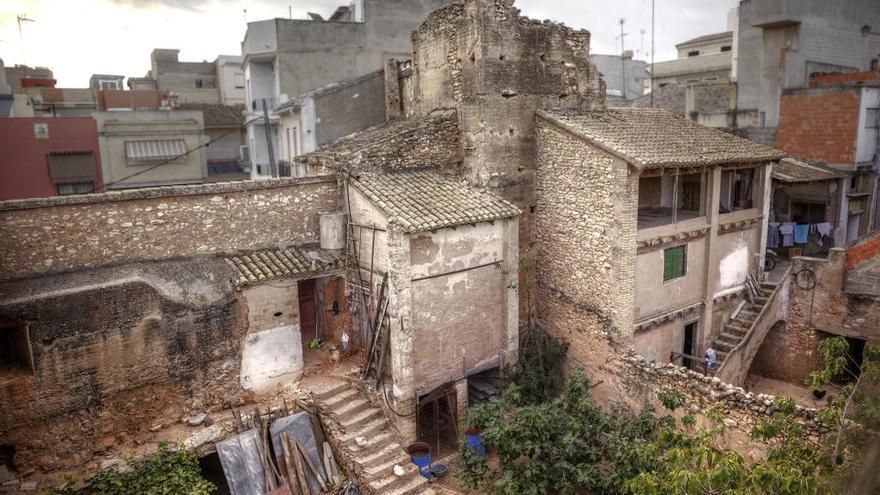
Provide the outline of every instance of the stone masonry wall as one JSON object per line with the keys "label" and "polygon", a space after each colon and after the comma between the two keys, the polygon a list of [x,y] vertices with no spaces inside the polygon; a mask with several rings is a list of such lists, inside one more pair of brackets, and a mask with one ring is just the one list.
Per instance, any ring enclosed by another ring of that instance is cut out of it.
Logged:
{"label": "stone masonry wall", "polygon": [[630,343],[632,331],[634,281],[636,188],[638,180],[630,177],[625,163],[549,122],[539,117],[537,127],[538,154],[536,231],[537,319],[551,332],[571,343],[573,356],[583,361],[589,361],[592,350],[589,345],[580,350],[580,339],[571,331],[592,333],[595,340],[613,340],[618,343]]}
{"label": "stone masonry wall", "polygon": [[15,465],[48,471],[79,466],[115,444],[148,436],[155,424],[174,424],[184,417],[240,405],[247,397],[238,384],[241,345],[247,326],[246,306],[231,284],[232,270],[220,259],[202,258],[190,261],[171,261],[92,270],[0,284],[0,320],[26,322],[33,370],[4,371],[0,386],[0,439],[16,448]]}
{"label": "stone masonry wall", "polygon": [[291,245],[318,241],[319,212],[336,210],[339,196],[336,177],[331,176],[233,182],[130,190],[101,194],[0,202],[0,249],[4,254],[4,262],[0,268],[0,281],[116,264]]}
{"label": "stone masonry wall", "polygon": [[449,110],[439,110],[422,117],[393,121],[340,140],[317,151],[298,157],[298,161],[307,163],[312,170],[332,170],[344,169],[349,170],[368,169],[389,170],[433,166],[454,166],[461,162],[460,138],[456,112]]}

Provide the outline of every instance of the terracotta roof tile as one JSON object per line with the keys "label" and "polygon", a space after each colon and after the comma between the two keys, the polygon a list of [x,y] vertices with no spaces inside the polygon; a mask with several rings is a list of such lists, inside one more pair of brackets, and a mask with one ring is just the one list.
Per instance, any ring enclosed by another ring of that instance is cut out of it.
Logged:
{"label": "terracotta roof tile", "polygon": [[279,278],[306,278],[307,276],[323,274],[340,270],[344,267],[345,258],[342,252],[322,250],[317,245],[306,245],[286,248],[251,252],[225,258],[226,262],[235,270],[237,276],[236,284],[240,286],[263,282]]}
{"label": "terracotta roof tile", "polygon": [[726,164],[766,162],[781,159],[786,155],[782,152],[719,130],[703,126],[666,110],[646,108],[620,108],[601,111],[580,113],[566,110],[550,111],[537,111],[540,117],[559,126],[621,158],[639,169],[670,167],[708,166]]}
{"label": "terracotta roof tile", "polygon": [[237,127],[242,125],[244,121],[244,107],[240,105],[208,104],[202,103],[185,103],[180,106],[182,110],[199,110],[203,112],[204,124],[206,128],[216,128]]}
{"label": "terracotta roof tile", "polygon": [[792,158],[785,158],[773,165],[771,174],[773,179],[788,183],[800,183],[830,180],[837,180],[849,175],[845,172],[837,170],[818,164]]}
{"label": "terracotta roof tile", "polygon": [[365,172],[353,177],[351,184],[360,191],[387,216],[389,223],[398,225],[409,233],[437,230],[442,228],[512,217],[519,215],[520,211],[516,206],[491,194],[472,187],[462,180],[455,180],[427,170],[408,170],[384,174]]}

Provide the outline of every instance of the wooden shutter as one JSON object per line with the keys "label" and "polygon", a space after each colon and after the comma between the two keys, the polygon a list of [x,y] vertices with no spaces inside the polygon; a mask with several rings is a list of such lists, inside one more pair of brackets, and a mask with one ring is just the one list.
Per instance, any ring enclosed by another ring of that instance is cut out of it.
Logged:
{"label": "wooden shutter", "polygon": [[681,277],[685,274],[685,246],[682,245],[667,249],[664,252],[664,270],[663,279],[666,281]]}

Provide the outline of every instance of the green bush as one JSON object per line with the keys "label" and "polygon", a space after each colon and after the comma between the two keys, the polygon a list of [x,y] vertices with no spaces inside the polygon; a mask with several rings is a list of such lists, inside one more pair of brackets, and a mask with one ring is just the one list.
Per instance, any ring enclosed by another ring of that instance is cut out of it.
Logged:
{"label": "green bush", "polygon": [[75,483],[71,480],[61,487],[48,490],[52,495],[209,495],[215,492],[216,487],[201,476],[198,458],[192,453],[181,448],[172,450],[165,444],[161,444],[158,451],[143,460],[131,463],[131,470],[122,470],[114,467],[98,472],[86,480],[83,488],[75,488]]}

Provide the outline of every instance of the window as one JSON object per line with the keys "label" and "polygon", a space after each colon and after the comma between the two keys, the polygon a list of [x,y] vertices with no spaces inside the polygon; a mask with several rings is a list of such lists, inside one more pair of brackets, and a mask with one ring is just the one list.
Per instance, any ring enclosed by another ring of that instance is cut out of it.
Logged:
{"label": "window", "polygon": [[90,182],[77,182],[73,183],[60,183],[56,184],[59,195],[89,194],[94,192],[94,183]]}
{"label": "window", "polygon": [[683,277],[686,273],[686,245],[681,245],[664,250],[663,258],[663,278],[664,282]]}
{"label": "window", "polygon": [[244,89],[245,87],[245,80],[243,75],[241,74],[235,74],[234,77],[234,85],[235,89]]}
{"label": "window", "polygon": [[94,184],[97,179],[97,166],[95,157],[90,150],[71,150],[69,151],[58,151],[50,152],[48,156],[49,174],[52,181],[56,186],[59,195],[90,193],[94,191]]}
{"label": "window", "polygon": [[754,207],[753,197],[757,173],[755,168],[742,168],[744,169],[728,170],[722,171],[721,178],[721,195],[719,205],[719,213],[727,213],[738,210],[748,209]]}
{"label": "window", "polygon": [[119,81],[113,80],[99,80],[99,86],[101,90],[119,90],[120,88]]}
{"label": "window", "polygon": [[878,128],[878,112],[880,112],[880,108],[867,108],[866,111],[865,128]]}
{"label": "window", "polygon": [[723,52],[730,52],[732,49],[733,48],[729,45],[724,45],[723,47],[722,45],[720,51]]}
{"label": "window", "polygon": [[694,173],[692,174],[667,174],[656,176],[643,176],[639,178],[638,215],[638,229],[645,229],[694,219],[705,216],[705,191],[707,182],[705,173]]}
{"label": "window", "polygon": [[695,50],[693,51],[689,51],[687,54],[688,57],[692,57],[697,56],[700,54],[699,50]]}
{"label": "window", "polygon": [[125,141],[125,152],[127,163],[136,165],[176,160],[182,157],[186,152],[186,148],[184,140],[149,140],[145,141]]}
{"label": "window", "polygon": [[203,88],[204,84],[202,79],[196,79],[195,82],[195,87],[200,89]]}
{"label": "window", "polygon": [[850,180],[850,192],[854,192],[858,191],[858,176],[852,176]]}

